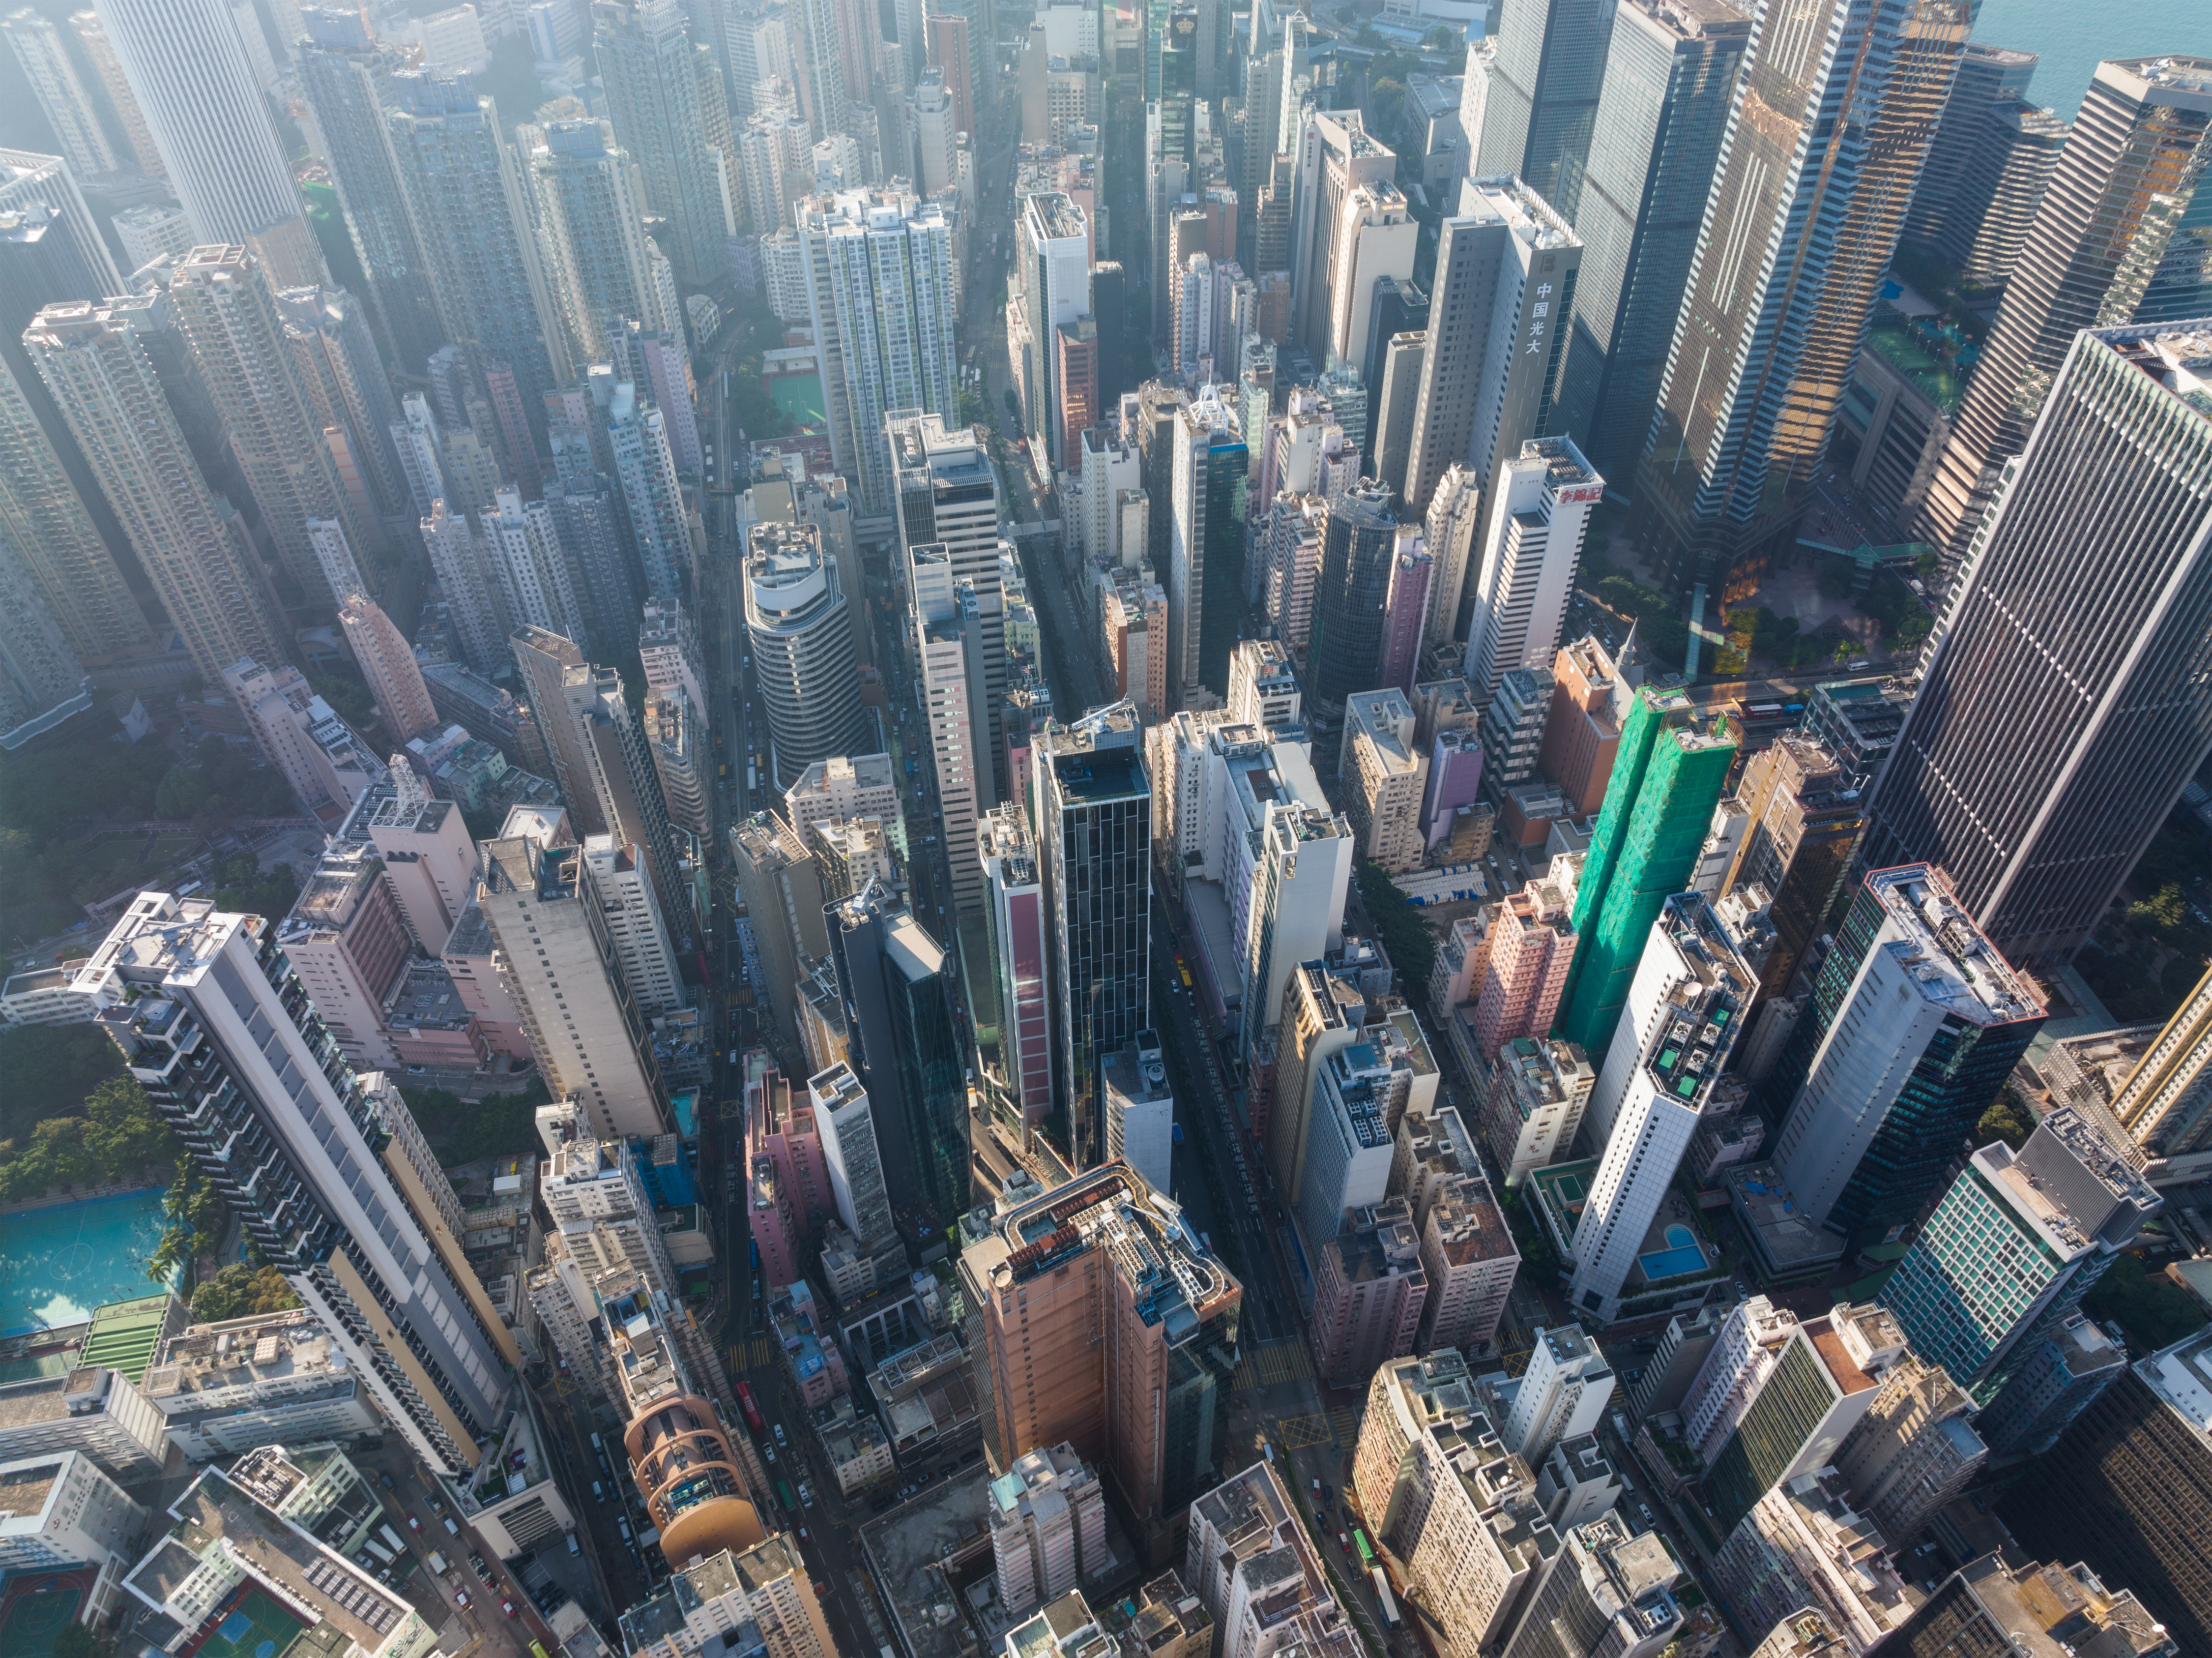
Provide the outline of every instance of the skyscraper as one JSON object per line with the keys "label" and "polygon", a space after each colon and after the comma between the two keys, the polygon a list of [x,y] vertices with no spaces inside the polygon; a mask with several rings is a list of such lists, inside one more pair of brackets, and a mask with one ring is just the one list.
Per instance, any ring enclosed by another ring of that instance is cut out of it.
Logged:
{"label": "skyscraper", "polygon": [[68,20],[72,32],[76,34],[113,112],[136,167],[149,179],[164,180],[167,169],[112,44],[98,14],[89,9],[71,14]]}
{"label": "skyscraper", "polygon": [[693,43],[684,8],[675,0],[593,0],[594,47],[615,136],[640,172],[647,206],[669,222],[672,234],[665,250],[684,283],[706,287],[727,271],[726,240],[734,232],[731,201],[734,180],[727,176],[725,154],[710,141],[696,57],[710,48]]}
{"label": "skyscraper", "polygon": [[2039,60],[2036,54],[1971,40],[1963,52],[1903,232],[1907,238],[1924,245],[1941,245],[1957,218],[1978,213],[1982,205],[1964,193],[1971,165],[1983,145],[1987,116],[2000,103],[2025,98]]}
{"label": "skyscraper", "polygon": [[1738,749],[1725,717],[1700,722],[1686,693],[1646,686],[1638,689],[1626,720],[1604,801],[1576,891],[1572,923],[1581,939],[1560,1003],[1558,1033],[1592,1054],[1607,1052],[1650,930],[1669,895],[1682,890],[1703,844],[1711,814]]}
{"label": "skyscraper", "polygon": [[[989,720],[984,670],[987,652],[980,604],[972,585],[957,580],[944,547],[927,546],[913,548],[908,562],[917,698],[927,733],[936,786],[936,803],[947,849],[966,849],[975,839],[979,815],[991,806]],[[949,857],[953,917],[980,913],[984,902],[985,876],[980,861],[955,852]]]}
{"label": "skyscraper", "polygon": [[[1615,0],[1504,0],[1497,28],[1497,48],[1488,60],[1480,131],[1467,132],[1475,177],[1516,176],[1571,222],[1577,220],[1583,186],[1597,135],[1601,89],[1609,69],[1608,45],[1615,26]],[[1485,73],[1471,58],[1469,74]],[[1607,106],[1608,126],[1614,111]]]}
{"label": "skyscraper", "polygon": [[392,1424],[427,1466],[464,1477],[507,1419],[514,1393],[501,1350],[387,1173],[379,1150],[388,1134],[295,976],[269,918],[218,911],[210,901],[142,893],[76,977],[86,991],[106,991],[113,1004],[100,1021],[155,1105],[258,1253],[316,1314]]}
{"label": "skyscraper", "polygon": [[0,20],[0,34],[4,34],[68,162],[79,174],[99,175],[116,171],[119,161],[99,120],[98,112],[64,46],[61,34],[50,19],[27,7]]}
{"label": "skyscraper", "polygon": [[26,330],[25,347],[62,413],[206,685],[220,685],[225,669],[246,656],[269,662],[283,659],[280,642],[289,638],[233,526],[218,510],[183,435],[137,330],[149,306],[79,304],[47,306]]}
{"label": "skyscraper", "polygon": [[1125,704],[1091,711],[1065,728],[1055,722],[1038,737],[1031,816],[1037,832],[1050,916],[1051,977],[1056,995],[1054,1044],[1055,1110],[1078,1166],[1094,1161],[1103,1140],[1095,1112],[1099,1064],[1151,1026],[1149,969],[1151,788],[1143,759],[1141,722]]}
{"label": "skyscraper", "polygon": [[1715,897],[1754,884],[1766,893],[1775,937],[1759,971],[1760,1000],[1787,993],[1808,951],[1826,923],[1865,826],[1863,802],[1827,750],[1808,736],[1788,732],[1750,759],[1736,791],[1750,820],[1735,859]]}
{"label": "skyscraper", "polygon": [[857,484],[861,502],[871,515],[893,509],[897,488],[885,431],[889,413],[915,409],[950,419],[956,414],[954,326],[960,303],[949,224],[938,204],[884,191],[857,191],[808,198],[799,205],[799,229],[809,270],[811,308],[835,461]]}
{"label": "skyscraper", "polygon": [[948,556],[954,581],[973,588],[981,617],[983,639],[981,672],[990,722],[988,747],[994,774],[988,795],[982,789],[984,772],[977,767],[979,807],[1007,798],[1013,783],[1004,773],[1003,704],[1007,683],[997,475],[975,428],[947,425],[944,417],[914,409],[894,409],[884,419],[895,483],[902,558],[920,546],[940,546]]}
{"label": "skyscraper", "polygon": [[1943,1368],[1986,1407],[2033,1356],[2035,1338],[2057,1327],[2164,1204],[2139,1174],[2118,1143],[2082,1113],[2063,1106],[2046,1116],[2017,1153],[1999,1143],[1978,1149],[1942,1199],[1880,1295],[1917,1355]]}
{"label": "skyscraper", "polygon": [[2212,971],[2207,971],[2159,1033],[2111,1099],[2111,1115],[2137,1144],[2156,1157],[2201,1151],[2212,1134]]}
{"label": "skyscraper", "polygon": [[[1481,488],[1491,489],[1500,465],[1520,454],[1522,442],[1547,430],[1577,288],[1583,245],[1564,217],[1536,192],[1510,176],[1463,180],[1456,213],[1443,221],[1431,289],[1430,323],[1406,473],[1405,502],[1409,512],[1424,513],[1449,468],[1464,462]],[[1465,566],[1441,558],[1437,612],[1455,619],[1461,601]]]}
{"label": "skyscraper", "polygon": [[874,884],[828,909],[824,915],[844,1008],[850,1064],[866,1082],[893,1208],[918,1210],[932,1230],[950,1224],[969,1207],[966,1068],[951,1017],[951,957],[891,893]]}
{"label": "skyscraper", "polygon": [[[2043,1001],[1975,926],[1939,871],[1920,864],[1872,871],[1854,898],[1777,1069],[1765,1084],[1765,1101],[1783,1125],[1774,1155],[1796,1213],[1850,1241],[1912,1218],[2045,1019]],[[1962,1383],[1969,1373],[1948,1366]]]}
{"label": "skyscraper", "polygon": [[444,338],[465,349],[480,371],[501,365],[512,373],[523,409],[536,410],[546,391],[569,374],[557,314],[538,259],[536,239],[524,216],[524,198],[512,152],[491,98],[478,96],[468,75],[423,69],[393,75],[395,99],[386,117],[401,180],[421,235]]}
{"label": "skyscraper", "polygon": [[1034,1127],[1049,1116],[1052,1104],[1052,1072],[1049,1043],[1054,1007],[1048,972],[1046,894],[1024,806],[1009,803],[986,814],[979,828],[979,850],[986,877],[986,907],[998,997],[1000,1077],[1010,1103],[1019,1108],[1025,1126]]}
{"label": "skyscraper", "polygon": [[1557,653],[1569,600],[1572,597],[1588,518],[1603,495],[1606,485],[1571,439],[1562,436],[1530,439],[1493,474],[1475,579],[1465,676],[1478,702],[1495,695],[1504,674],[1516,668],[1549,667]]}
{"label": "skyscraper", "polygon": [[529,160],[539,198],[544,206],[552,275],[580,357],[590,363],[610,360],[609,330],[624,318],[662,326],[647,268],[645,235],[641,210],[631,188],[632,164],[628,152],[609,143],[605,124],[587,119],[551,122],[544,128],[544,143]]}
{"label": "skyscraper", "polygon": [[1668,897],[1652,926],[1628,1004],[1635,1012],[1618,1022],[1585,1118],[1603,1149],[1573,1233],[1574,1271],[1569,1304],[1602,1324],[1614,1322],[1639,1294],[1676,1272],[1705,1271],[1702,1253],[1693,1266],[1668,1249],[1650,1250],[1650,1239],[1701,1118],[1744,1093],[1741,1081],[1723,1075],[1751,1001],[1754,981],[1710,904],[1698,894]]}
{"label": "skyscraper", "polygon": [[327,275],[233,11],[222,0],[104,0],[98,12],[164,162],[167,180],[202,240],[248,246],[268,267],[276,286],[322,283]]}
{"label": "skyscraper", "polygon": [[687,512],[663,409],[651,403],[636,383],[625,379],[613,383],[605,408],[609,454],[648,591],[679,593],[690,586],[692,548],[687,525]]}
{"label": "skyscraper", "polygon": [[1644,534],[1660,570],[1685,584],[1728,577],[1724,595],[1734,599],[1755,587],[1766,546],[1796,521],[1850,371],[1972,20],[1954,0],[1918,0],[1877,9],[1844,0],[1820,0],[1810,15],[1766,9],[1755,19],[1662,388],[1659,412],[1633,489]]}
{"label": "skyscraper", "polygon": [[1206,387],[1176,414],[1170,511],[1167,669],[1171,705],[1184,706],[1203,686],[1205,568],[1210,553],[1237,546],[1242,538],[1237,509],[1246,469],[1247,449],[1218,385]]}
{"label": "skyscraper", "polygon": [[417,223],[407,198],[386,113],[394,93],[392,78],[404,62],[397,49],[374,40],[363,13],[312,5],[301,10],[307,34],[297,57],[309,141],[328,168],[356,254],[367,279],[366,297],[374,309],[397,358],[410,366],[424,362],[445,340],[431,287],[432,264],[422,244],[422,235],[440,232]]}
{"label": "skyscraper", "polygon": [[1327,365],[1332,293],[1331,277],[1337,248],[1339,222],[1351,193],[1360,186],[1389,184],[1395,175],[1395,153],[1366,131],[1360,111],[1315,113],[1309,122],[1302,119],[1285,137],[1294,137],[1294,177],[1289,267],[1293,277],[1291,343],[1304,350],[1317,367]]}
{"label": "skyscraper", "polygon": [[1060,191],[1036,192],[1024,198],[1018,228],[1020,296],[1038,360],[1027,381],[1040,389],[1030,435],[1033,444],[1041,444],[1056,470],[1073,470],[1078,456],[1063,449],[1059,410],[1068,394],[1058,379],[1055,344],[1060,329],[1092,314],[1090,273],[1091,226],[1084,209]]}
{"label": "skyscraper", "polygon": [[342,287],[328,286],[286,290],[276,294],[277,308],[312,419],[324,436],[358,521],[371,527],[386,516],[411,516],[409,488],[390,430],[399,412],[377,343],[367,322],[365,303]]}
{"label": "skyscraper", "polygon": [[407,642],[376,603],[356,591],[343,600],[338,614],[349,645],[392,741],[399,745],[437,731],[443,727],[432,705],[428,688]]}
{"label": "skyscraper", "polygon": [[[646,734],[637,716],[630,710],[617,669],[573,666],[562,671],[567,716],[576,722],[590,785],[598,796],[599,814],[616,845],[633,848],[644,863],[658,898],[660,914],[678,949],[693,948],[696,903],[684,866],[688,849],[672,828]],[[635,993],[650,1017],[676,1010],[673,1006],[654,1006],[642,988]]]}
{"label": "skyscraper", "polygon": [[352,546],[363,550],[382,544],[381,526],[358,519],[297,370],[265,269],[244,247],[202,246],[177,265],[169,277],[168,295],[213,404],[279,559],[313,607],[342,600],[344,594],[331,594],[310,544],[307,524],[309,518],[337,521]]}
{"label": "skyscraper", "polygon": [[865,728],[858,672],[847,607],[858,598],[844,592],[836,564],[824,553],[814,526],[762,522],[747,527],[744,568],[744,614],[771,743],[771,769],[780,783],[793,780],[815,761],[862,752]]}
{"label": "skyscraper", "polygon": [[1243,1288],[1176,1210],[1117,1161],[996,1216],[988,1235],[966,1247],[958,1261],[963,1289],[983,1334],[975,1373],[983,1397],[985,1434],[1000,1463],[1065,1441],[1105,1477],[1148,1562],[1164,1564],[1178,1512],[1212,1486],[1228,1428],[1226,1386],[1237,1362]]}
{"label": "skyscraper", "polygon": [[508,966],[503,978],[516,999],[532,1051],[556,1095],[574,1098],[599,1131],[610,1135],[655,1135],[665,1131],[668,1119],[645,1016],[623,974],[606,914],[611,899],[558,808],[513,808],[499,837],[483,843],[478,908]]}
{"label": "skyscraper", "polygon": [[130,651],[146,644],[150,632],[115,561],[7,361],[0,357],[0,537],[23,566],[58,626],[68,649],[80,662]]}
{"label": "skyscraper", "polygon": [[608,832],[576,722],[563,716],[567,705],[564,688],[568,671],[586,665],[583,653],[574,641],[542,628],[526,625],[516,630],[508,643],[520,674],[522,692],[547,746],[552,776],[568,808],[571,832],[588,835]]}
{"label": "skyscraper", "polygon": [[1389,492],[1379,486],[1362,485],[1334,496],[1328,502],[1319,574],[1315,584],[1310,661],[1313,698],[1323,710],[1339,714],[1355,693],[1379,687],[1383,624],[1397,527]]}
{"label": "skyscraper", "polygon": [[514,625],[532,625],[581,640],[590,637],[550,508],[541,501],[525,503],[514,488],[501,488],[496,492],[493,509],[481,515],[481,539],[486,554],[505,590],[508,618]]}
{"label": "skyscraper", "polygon": [[[1632,481],[1649,432],[1730,111],[1734,82],[1753,27],[1749,14],[1722,0],[1678,0],[1657,5],[1625,0],[1615,8],[1600,102],[1606,119],[1589,137],[1587,174],[1571,215],[1585,249],[1575,301],[1573,327],[1550,429],[1573,435],[1595,471],[1610,479]],[[1492,78],[1493,97],[1504,76]]]}
{"label": "skyscraper", "polygon": [[2116,60],[2099,64],[2044,194],[1996,320],[1970,381],[1923,509],[1921,536],[1942,548],[1953,569],[1969,558],[1978,521],[2002,482],[2002,464],[2022,451],[2041,411],[2049,404],[2079,330],[2190,320],[2212,311],[2212,275],[2204,269],[2198,225],[2212,209],[2212,58]]}
{"label": "skyscraper", "polygon": [[[2203,326],[2094,329],[2075,337],[2024,453],[2009,466],[1945,603],[1922,685],[1871,795],[1865,860],[1873,866],[1922,860],[1942,865],[1965,908],[2005,958],[2022,964],[2069,955],[2097,923],[2212,742],[2212,497],[2179,479],[2204,478],[2212,464],[2211,381],[2203,363],[2212,338]],[[2081,524],[2100,525],[2100,557],[2087,568],[2074,552]]]}

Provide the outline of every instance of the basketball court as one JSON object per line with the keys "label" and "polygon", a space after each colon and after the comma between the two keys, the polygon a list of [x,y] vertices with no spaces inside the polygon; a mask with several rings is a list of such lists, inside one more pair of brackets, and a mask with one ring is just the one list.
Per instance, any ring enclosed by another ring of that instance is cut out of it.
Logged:
{"label": "basketball court", "polygon": [[280,1658],[305,1626],[303,1622],[258,1588],[248,1588],[224,1610],[219,1608],[195,1648],[187,1648],[188,1658]]}
{"label": "basketball court", "polygon": [[26,1573],[8,1582],[5,1600],[0,1601],[0,1651],[11,1658],[52,1658],[59,1633],[73,1621],[89,1582],[89,1574]]}

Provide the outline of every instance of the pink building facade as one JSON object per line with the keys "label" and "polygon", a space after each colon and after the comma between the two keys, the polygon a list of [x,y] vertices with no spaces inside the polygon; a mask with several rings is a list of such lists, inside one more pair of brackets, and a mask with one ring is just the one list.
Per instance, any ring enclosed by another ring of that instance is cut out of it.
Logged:
{"label": "pink building facade", "polygon": [[1521,1037],[1540,1037],[1549,1033],[1572,960],[1577,940],[1566,904],[1555,887],[1542,883],[1509,896],[1493,911],[1473,1029],[1476,1051],[1489,1064],[1503,1044]]}

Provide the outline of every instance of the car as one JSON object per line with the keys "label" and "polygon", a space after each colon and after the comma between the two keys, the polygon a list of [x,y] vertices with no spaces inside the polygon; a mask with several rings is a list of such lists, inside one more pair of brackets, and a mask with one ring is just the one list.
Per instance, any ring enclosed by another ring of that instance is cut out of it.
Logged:
{"label": "car", "polygon": [[379,1477],[383,1487],[388,1490],[395,1489],[393,1481],[388,1472],[380,1473]]}
{"label": "car", "polygon": [[471,1604],[469,1594],[465,1590],[457,1590],[454,1594],[455,1604],[459,1607],[465,1608]]}
{"label": "car", "polygon": [[1341,1551],[1348,1557],[1352,1552],[1352,1546],[1348,1533],[1340,1530],[1338,1539]]}
{"label": "car", "polygon": [[787,1444],[786,1432],[781,1422],[772,1424],[775,1441],[778,1446],[784,1446]]}
{"label": "car", "polygon": [[[763,1443],[763,1448],[766,1460],[772,1465],[776,1460],[775,1447],[772,1444]],[[759,1291],[756,1283],[756,1296]]]}
{"label": "car", "polygon": [[483,1557],[479,1552],[471,1551],[469,1557],[470,1564],[476,1569],[481,1570],[484,1569],[485,1564]]}
{"label": "car", "polygon": [[811,1541],[810,1534],[806,1527],[803,1523],[797,1527],[798,1536],[802,1544]]}
{"label": "car", "polygon": [[1322,1500],[1322,1483],[1316,1478],[1311,1480],[1311,1487],[1313,1495],[1316,1502]]}
{"label": "car", "polygon": [[489,1588],[494,1582],[493,1573],[488,1567],[479,1565],[477,1569],[477,1575],[482,1582]]}
{"label": "car", "polygon": [[810,1488],[805,1483],[802,1482],[798,1485],[798,1491],[802,1502],[802,1506],[811,1508],[814,1502]]}
{"label": "car", "polygon": [[518,1617],[517,1611],[512,1601],[502,1598],[500,1604],[503,1612],[507,1618],[512,1618]]}
{"label": "car", "polygon": [[410,1530],[419,1532],[421,1528],[420,1522],[417,1517],[410,1514],[406,1516],[406,1522]]}

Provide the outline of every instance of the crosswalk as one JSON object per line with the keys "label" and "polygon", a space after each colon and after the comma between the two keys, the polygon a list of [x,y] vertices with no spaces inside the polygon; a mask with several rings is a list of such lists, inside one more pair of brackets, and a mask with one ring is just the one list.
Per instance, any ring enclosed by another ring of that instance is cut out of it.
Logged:
{"label": "crosswalk", "polygon": [[729,1362],[733,1371],[747,1371],[775,1362],[778,1350],[776,1344],[772,1337],[760,1336],[751,1338],[732,1347],[729,1351]]}
{"label": "crosswalk", "polygon": [[1315,1374],[1303,1344],[1294,1341],[1281,1341],[1247,1346],[1231,1383],[1234,1391],[1246,1391],[1308,1379]]}

